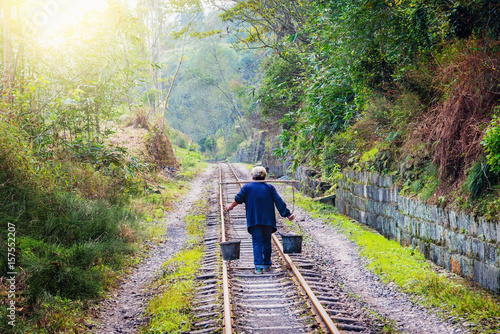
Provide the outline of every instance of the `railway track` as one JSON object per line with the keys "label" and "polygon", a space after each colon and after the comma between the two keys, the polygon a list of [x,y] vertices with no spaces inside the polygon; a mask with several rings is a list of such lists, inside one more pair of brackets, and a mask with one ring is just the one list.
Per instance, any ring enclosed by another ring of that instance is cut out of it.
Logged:
{"label": "railway track", "polygon": [[[195,322],[191,334],[216,333],[290,334],[297,333],[375,333],[349,304],[345,302],[338,285],[325,279],[314,261],[301,254],[284,254],[278,237],[273,234],[272,271],[256,275],[254,271],[251,237],[247,231],[244,205],[238,206],[228,213],[224,209],[225,204],[231,202],[240,187],[237,173],[228,165],[219,165],[219,218],[214,211],[207,218],[207,230],[205,238],[205,255],[199,277],[200,284],[195,297]],[[227,240],[241,240],[240,259],[231,261],[221,261],[218,243]],[[278,220],[278,231],[285,231],[282,220]]]}
{"label": "railway track", "polygon": [[[254,272],[251,237],[247,231],[244,206],[238,206],[229,213],[229,224],[225,227],[228,240],[241,239],[241,254],[239,260],[228,262],[227,279],[231,288],[228,292],[231,296],[227,298],[231,300],[234,320],[230,330],[228,321],[224,321],[225,333],[309,333],[326,332],[330,333],[351,332],[364,332],[368,329],[360,324],[358,320],[348,316],[333,288],[328,282],[324,282],[322,275],[315,270],[314,262],[298,254],[290,255],[284,254],[280,241],[277,236],[273,233],[273,270],[257,276]],[[240,188],[242,184],[227,184],[228,181],[240,181],[234,169],[229,165],[222,167],[230,172],[220,173],[226,176],[226,189],[221,194],[221,202],[229,203]],[[283,230],[283,225],[278,225],[278,230]],[[278,224],[282,223],[281,219]]]}

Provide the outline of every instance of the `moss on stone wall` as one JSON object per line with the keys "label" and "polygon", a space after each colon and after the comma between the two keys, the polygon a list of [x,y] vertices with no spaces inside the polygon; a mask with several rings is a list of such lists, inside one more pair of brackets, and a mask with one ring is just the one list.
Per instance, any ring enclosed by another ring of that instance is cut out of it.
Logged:
{"label": "moss on stone wall", "polygon": [[383,175],[371,172],[345,171],[337,189],[336,206],[340,212],[376,229],[385,236],[398,241],[403,245],[416,247],[424,254],[426,258],[445,268],[473,281],[484,287],[497,293],[500,293],[500,222],[489,222],[484,218],[478,218],[471,215],[441,208],[435,205],[430,205],[424,202],[400,195],[399,190],[395,185],[395,177],[391,175]]}

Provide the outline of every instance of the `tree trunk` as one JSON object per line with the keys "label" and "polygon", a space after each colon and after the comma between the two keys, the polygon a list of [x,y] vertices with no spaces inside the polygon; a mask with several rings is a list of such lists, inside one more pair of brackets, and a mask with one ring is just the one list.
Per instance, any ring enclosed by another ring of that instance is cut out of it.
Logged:
{"label": "tree trunk", "polygon": [[165,99],[164,112],[162,120],[162,122],[166,119],[166,115],[168,106],[168,102],[170,97],[178,74],[183,61],[184,53],[186,43],[185,39],[182,46],[182,50],[178,65],[170,86],[167,95]]}
{"label": "tree trunk", "polygon": [[247,139],[247,135],[241,122],[241,118],[243,118],[243,114],[239,109],[233,99],[230,88],[227,82],[220,63],[217,56],[217,51],[215,47],[214,46],[213,53],[214,58],[219,70],[220,76],[227,90],[227,93],[217,85],[215,85],[228,99],[237,113],[238,117],[238,123],[240,127],[245,139]]}
{"label": "tree trunk", "polygon": [[151,45],[152,69],[152,76],[153,86],[155,90],[155,96],[153,109],[156,114],[158,103],[158,70],[157,66],[159,61],[159,54],[158,45],[159,41],[158,36],[159,32],[158,21],[158,5],[155,0],[152,1],[151,25],[151,29],[153,33],[153,37]]}

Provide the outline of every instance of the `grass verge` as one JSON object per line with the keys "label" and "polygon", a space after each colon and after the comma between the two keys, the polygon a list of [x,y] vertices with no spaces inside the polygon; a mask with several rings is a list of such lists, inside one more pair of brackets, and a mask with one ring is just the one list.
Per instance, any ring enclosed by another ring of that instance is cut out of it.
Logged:
{"label": "grass verge", "polygon": [[[180,196],[188,191],[189,180],[202,171],[205,165],[199,165],[194,153],[187,153],[177,179],[169,179],[149,174],[147,182],[159,188],[158,193],[148,190],[133,192],[122,189],[123,195],[116,189],[118,195],[99,196],[107,193],[107,177],[93,171],[90,195],[69,189],[59,189],[58,184],[73,184],[65,179],[67,170],[71,170],[71,175],[75,180],[88,176],[90,168],[70,161],[58,169],[60,178],[52,176],[48,167],[37,172],[26,160],[31,157],[28,145],[4,150],[10,152],[22,152],[26,154],[4,155],[0,161],[11,166],[0,171],[0,180],[11,180],[0,187],[0,219],[6,237],[7,223],[16,227],[16,272],[15,297],[0,300],[0,333],[87,333],[92,322],[92,312],[99,299],[117,285],[118,279],[145,255],[149,240],[164,233],[164,228],[160,222],[165,213]],[[11,295],[10,284],[3,275],[0,280],[0,295],[6,296]],[[8,315],[12,313],[7,304],[10,299],[15,302],[15,326],[10,325]],[[7,260],[7,247],[2,247],[0,255]],[[23,143],[22,140],[8,140],[7,143]],[[5,260],[0,260],[2,271],[6,268]],[[9,160],[12,156],[16,163]]]}
{"label": "grass verge", "polygon": [[180,333],[185,331],[189,331],[192,321],[191,314],[192,302],[194,293],[196,273],[200,266],[204,251],[202,243],[205,230],[206,213],[208,208],[207,203],[205,199],[201,199],[194,204],[189,215],[185,217],[186,228],[189,238],[188,246],[182,251],[177,254],[171,259],[165,262],[163,266],[163,275],[159,280],[154,283],[154,289],[158,291],[158,295],[150,301],[146,313],[151,319],[147,326],[141,328],[141,333]]}
{"label": "grass verge", "polygon": [[176,146],[174,146],[174,150],[176,157],[178,161],[181,165],[181,175],[187,179],[191,179],[195,176],[199,174],[208,167],[208,163],[204,161],[201,155],[197,152],[188,149],[184,149]]}
{"label": "grass verge", "polygon": [[392,240],[387,239],[371,228],[350,220],[345,216],[339,215],[335,207],[316,202],[300,194],[296,194],[296,200],[298,205],[310,213],[311,217],[320,219],[339,230],[359,246],[359,252],[362,257],[368,260],[368,268],[378,275],[386,282],[393,282],[405,292],[409,294],[427,307],[436,307],[442,311],[442,315],[453,321],[465,320],[470,326],[474,333],[500,333],[500,303],[499,298],[481,289],[474,287],[464,279],[443,271],[430,262],[416,249],[404,247]]}
{"label": "grass verge", "polygon": [[155,192],[151,192],[144,196],[136,197],[133,201],[132,205],[144,218],[148,234],[153,241],[159,241],[164,234],[164,227],[161,220],[164,216],[173,206],[176,201],[189,190],[189,182],[195,177],[208,167],[208,163],[204,162],[198,153],[174,146],[173,147],[176,157],[180,165],[179,175],[174,179],[163,176],[157,176],[154,182],[158,188]]}

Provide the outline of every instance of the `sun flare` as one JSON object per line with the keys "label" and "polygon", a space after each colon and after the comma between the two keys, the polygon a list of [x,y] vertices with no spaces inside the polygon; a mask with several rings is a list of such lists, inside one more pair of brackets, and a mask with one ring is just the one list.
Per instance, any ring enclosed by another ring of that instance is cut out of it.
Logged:
{"label": "sun flare", "polygon": [[60,30],[77,23],[88,13],[93,10],[98,11],[102,11],[106,5],[106,1],[102,0],[46,0],[39,8],[39,17],[37,21],[39,27],[46,29],[49,35],[59,33]]}

